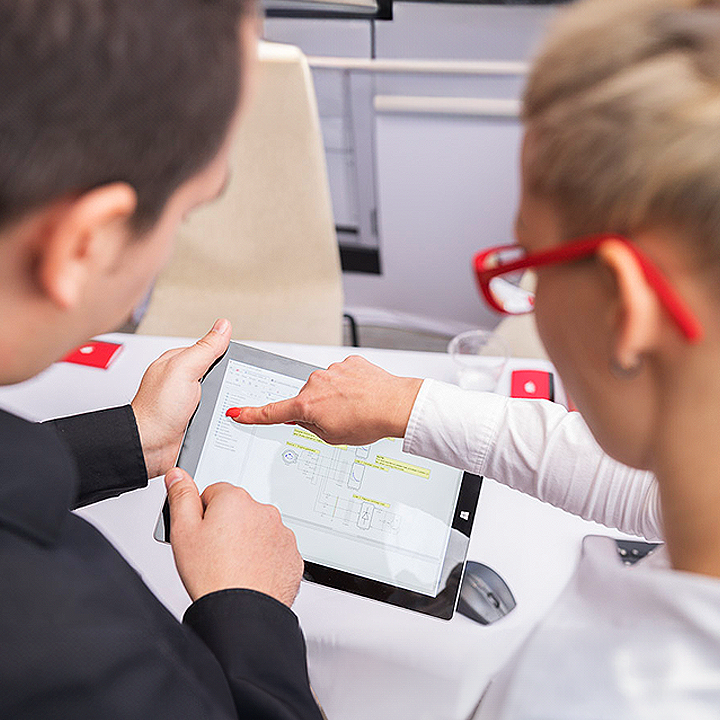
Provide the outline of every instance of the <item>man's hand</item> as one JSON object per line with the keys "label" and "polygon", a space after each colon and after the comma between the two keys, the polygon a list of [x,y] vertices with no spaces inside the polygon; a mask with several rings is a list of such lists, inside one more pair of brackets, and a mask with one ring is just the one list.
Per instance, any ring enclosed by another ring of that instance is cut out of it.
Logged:
{"label": "man's hand", "polygon": [[303,561],[298,552],[294,534],[282,522],[279,511],[273,506],[258,503],[244,490],[226,483],[210,485],[200,496],[193,480],[185,471],[174,467],[166,476],[170,514],[170,538],[179,574],[192,600],[212,592],[232,588],[252,589],[267,594],[290,607],[297,593],[303,570]]}
{"label": "man's hand", "polygon": [[174,465],[186,427],[200,400],[201,394],[200,380],[215,360],[225,352],[230,341],[231,327],[227,319],[219,319],[214,325],[210,332],[190,347],[169,350],[149,366],[144,375],[137,393],[131,403],[136,419],[149,478],[162,475]]}
{"label": "man's hand", "polygon": [[227,413],[234,421],[243,424],[265,424],[294,423],[314,433],[330,444],[366,445],[385,437],[404,437],[411,412],[422,382],[420,379],[394,376],[358,356],[351,356],[342,362],[331,365],[328,369],[315,371],[296,397],[259,407],[230,408]]}

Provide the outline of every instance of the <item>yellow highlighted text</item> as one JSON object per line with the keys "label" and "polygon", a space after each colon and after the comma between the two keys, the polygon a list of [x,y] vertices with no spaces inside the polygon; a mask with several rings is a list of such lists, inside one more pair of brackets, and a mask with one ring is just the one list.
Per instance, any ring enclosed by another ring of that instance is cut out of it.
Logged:
{"label": "yellow highlighted text", "polygon": [[327,445],[331,447],[336,447],[343,450],[347,450],[348,446],[346,445],[332,445],[324,441],[317,436],[313,433],[302,428],[296,427],[293,431],[293,436],[307,440]]}
{"label": "yellow highlighted text", "polygon": [[317,449],[309,448],[289,441],[286,444],[289,446],[302,450],[303,450],[314,453],[317,453],[321,452]]}
{"label": "yellow highlighted text", "polygon": [[387,508],[389,508],[390,504],[375,500],[359,495],[353,493],[353,499],[355,499],[370,503]]}
{"label": "yellow highlighted text", "polygon": [[430,475],[430,469],[417,466],[399,460],[379,455],[376,458],[376,463],[381,466],[400,471],[426,479],[429,479]]}

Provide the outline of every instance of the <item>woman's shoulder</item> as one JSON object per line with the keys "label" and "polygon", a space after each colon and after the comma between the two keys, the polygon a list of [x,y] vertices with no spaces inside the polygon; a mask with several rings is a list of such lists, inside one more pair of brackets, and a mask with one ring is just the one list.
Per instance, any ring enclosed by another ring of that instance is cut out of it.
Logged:
{"label": "woman's shoulder", "polygon": [[641,718],[715,717],[720,699],[720,580],[672,569],[662,546],[648,558],[628,567],[622,562],[612,538],[586,538],[576,572],[546,617],[540,622],[507,668],[500,675],[480,705],[480,716],[493,705],[495,718],[526,718],[551,717],[557,720],[576,720],[582,716],[626,720]]}

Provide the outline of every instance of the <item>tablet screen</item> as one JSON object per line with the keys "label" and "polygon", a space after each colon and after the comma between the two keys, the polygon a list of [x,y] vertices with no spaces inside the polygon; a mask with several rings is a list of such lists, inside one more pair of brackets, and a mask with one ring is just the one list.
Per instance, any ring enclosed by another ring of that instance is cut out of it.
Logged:
{"label": "tablet screen", "polygon": [[224,416],[228,407],[250,405],[257,406],[295,396],[306,381],[232,359],[228,359],[206,432],[193,477],[201,491],[213,482],[226,481],[246,489],[256,500],[279,507],[285,523],[294,531],[302,557],[309,561],[433,597],[440,591],[442,571],[463,472],[438,463],[402,453],[402,440],[385,439],[366,447],[330,446],[299,426],[242,426]]}

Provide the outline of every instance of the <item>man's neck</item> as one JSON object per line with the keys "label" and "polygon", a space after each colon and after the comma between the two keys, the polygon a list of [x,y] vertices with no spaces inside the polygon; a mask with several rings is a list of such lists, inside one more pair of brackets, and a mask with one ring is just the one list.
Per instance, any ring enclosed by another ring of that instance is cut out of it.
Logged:
{"label": "man's neck", "polygon": [[17,288],[10,283],[0,288],[0,385],[14,384],[28,379],[36,375],[58,359],[64,347],[69,344],[68,351],[73,345],[72,332],[55,311],[39,298],[34,297],[22,288]]}

